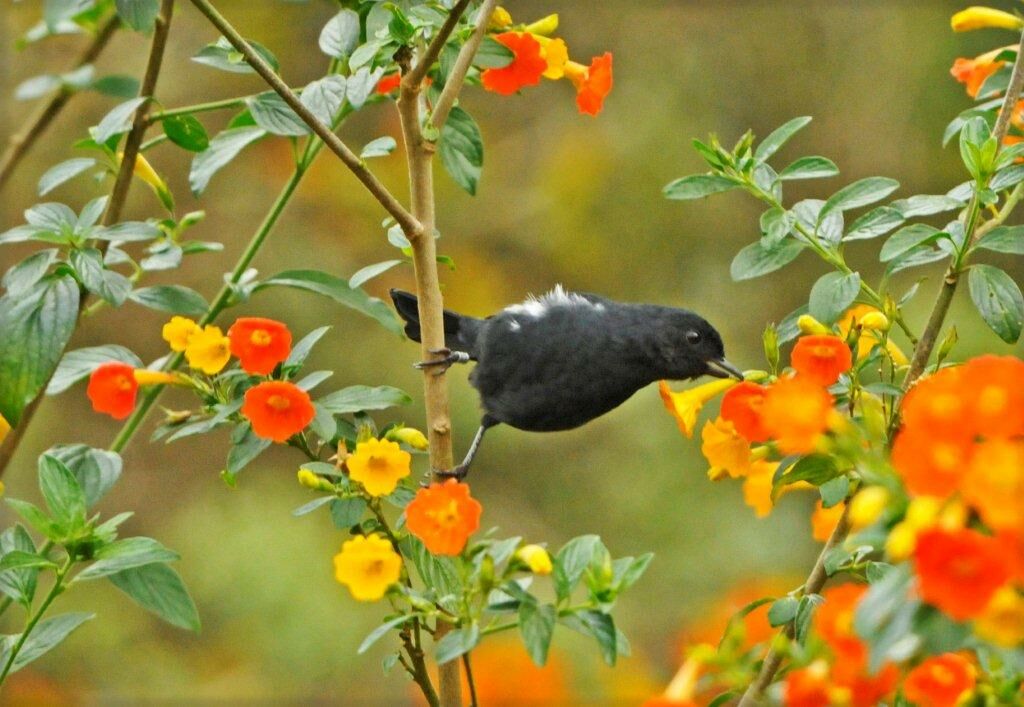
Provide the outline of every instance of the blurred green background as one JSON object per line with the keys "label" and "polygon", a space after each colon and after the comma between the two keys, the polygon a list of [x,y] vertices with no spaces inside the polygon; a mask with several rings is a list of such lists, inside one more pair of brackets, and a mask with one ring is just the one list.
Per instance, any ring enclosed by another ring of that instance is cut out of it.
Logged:
{"label": "blurred green background", "polygon": [[[855,178],[886,174],[903,182],[898,196],[944,192],[964,179],[955,149],[941,149],[942,128],[970,102],[947,72],[953,61],[1012,41],[997,31],[954,36],[947,23],[959,2],[711,2],[606,0],[546,3],[507,2],[516,20],[528,21],[556,10],[572,57],[583,61],[608,49],[615,55],[615,87],[599,118],[578,115],[568,82],[549,82],[508,99],[469,88],[461,102],[481,124],[487,153],[479,194],[469,198],[438,168],[439,247],[458,267],[442,273],[447,306],[480,316],[557,284],[622,299],[696,308],[722,331],[730,359],[745,368],[761,367],[761,329],[801,304],[823,266],[809,256],[763,280],[735,283],[727,275],[732,255],[757,237],[758,205],[738,193],[687,203],[665,201],[660,189],[674,177],[704,170],[689,141],[715,131],[729,144],[749,126],[760,136],[795,115],[816,118],[777,158],[780,166],[801,155],[822,154],[837,161],[841,178],[788,185],[787,200],[825,195]],[[124,532],[154,536],[183,554],[178,566],[195,596],[204,624],[199,636],[166,627],[102,582],[80,586],[60,600],[61,607],[94,609],[99,616],[15,682],[14,691],[58,702],[254,700],[392,704],[414,698],[400,670],[384,678],[379,667],[386,641],[359,658],[354,649],[379,618],[382,606],[356,604],[332,577],[330,560],[344,539],[322,512],[295,520],[289,511],[310,498],[295,482],[296,456],[283,449],[266,454],[244,471],[235,490],[219,481],[227,440],[218,435],[163,445],[140,436],[126,453],[126,474],[101,506],[104,513],[135,510]],[[485,508],[483,525],[557,547],[575,535],[598,532],[615,555],[656,553],[648,575],[621,600],[617,615],[635,651],[613,671],[602,666],[595,646],[562,629],[556,634],[553,679],[578,701],[634,703],[662,686],[675,669],[679,634],[730,588],[759,575],[801,575],[817,552],[809,536],[810,496],[790,495],[763,521],[743,504],[738,482],[708,483],[697,440],[682,438],[652,385],[611,414],[577,431],[541,435],[501,427],[490,433],[469,481]],[[333,155],[323,152],[255,265],[265,276],[289,268],[318,267],[346,277],[368,264],[396,256],[379,226],[383,213]],[[205,208],[208,217],[190,235],[226,243],[224,252],[190,257],[184,269],[148,279],[147,284],[181,282],[211,297],[290,172],[290,146],[281,138],[262,141],[217,175],[199,201],[187,192],[188,155],[164,144],[147,157],[169,180],[181,212]],[[410,366],[419,350],[356,314],[313,295],[275,290],[222,317],[252,314],[284,319],[298,336],[326,322],[334,327],[311,360],[311,369],[335,369],[331,385],[392,383],[412,393],[417,403],[388,417],[422,428],[420,378]],[[291,86],[321,76],[327,62],[315,43],[333,3],[222,0],[218,5],[243,33],[273,49]],[[179,3],[157,95],[167,108],[262,91],[258,78],[214,71],[188,59],[217,35],[187,1]],[[78,51],[80,38],[57,38],[16,52],[13,42],[39,18],[41,2],[20,2],[0,8],[0,136],[10,136],[33,107],[11,98],[19,81],[45,71],[64,71]],[[5,480],[8,495],[35,500],[35,455],[54,443],[108,444],[118,425],[90,411],[82,385],[44,404]],[[76,98],[22,165],[0,200],[0,230],[19,224],[45,168],[73,155],[71,147],[117,100],[87,93]],[[149,359],[162,355],[161,315],[130,304],[85,321],[71,347],[119,342]],[[385,134],[399,137],[394,108],[380,103],[350,118],[341,135],[354,147]],[[959,355],[1006,349],[983,325],[961,292],[953,311],[961,336]],[[122,31],[98,63],[99,73],[143,73],[146,38]],[[450,374],[458,454],[469,444],[479,413],[464,368]],[[941,272],[939,265],[899,275],[896,292],[928,275],[909,317],[920,326]],[[48,197],[78,207],[107,188],[80,178]],[[401,150],[371,166],[396,193],[406,194]],[[140,219],[159,213],[153,194],[136,182],[126,215]],[[412,284],[411,270],[399,268],[366,286],[375,295]],[[852,246],[851,263],[877,277],[877,241]],[[494,649],[481,672],[516,673],[521,662]],[[0,272],[31,250],[7,245],[0,252]],[[231,116],[217,113],[202,116],[212,134]]]}

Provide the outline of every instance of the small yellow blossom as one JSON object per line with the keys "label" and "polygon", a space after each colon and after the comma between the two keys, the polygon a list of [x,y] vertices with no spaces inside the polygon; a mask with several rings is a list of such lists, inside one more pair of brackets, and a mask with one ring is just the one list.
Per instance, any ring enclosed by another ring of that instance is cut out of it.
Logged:
{"label": "small yellow blossom", "polygon": [[390,586],[400,579],[402,561],[388,540],[377,534],[366,536],[357,536],[343,544],[341,552],[334,557],[335,578],[340,583],[347,586],[355,599],[362,601],[376,601],[382,598]]}
{"label": "small yellow blossom", "polygon": [[547,63],[547,67],[542,74],[545,78],[554,80],[561,79],[564,75],[565,66],[568,61],[568,52],[566,44],[563,39],[557,38],[550,39],[538,37],[541,47],[541,56]]}
{"label": "small yellow blossom", "polygon": [[410,474],[411,454],[400,449],[397,443],[387,440],[371,439],[357,444],[355,451],[345,462],[352,480],[359,482],[371,496],[382,496],[392,493],[400,480]]}
{"label": "small yellow blossom", "polygon": [[660,381],[659,386],[659,391],[666,409],[674,416],[681,431],[688,437],[692,437],[698,414],[702,407],[712,399],[738,383],[732,379],[720,379],[676,393],[671,391],[666,381]]}
{"label": "small yellow blossom", "polygon": [[799,317],[797,321],[798,328],[802,334],[809,335],[826,335],[832,333],[831,329],[809,314],[804,314]]}
{"label": "small yellow blossom", "polygon": [[941,499],[929,496],[922,496],[912,500],[907,509],[904,520],[897,524],[891,529],[885,545],[886,552],[890,559],[897,561],[905,560],[915,551],[917,535],[922,531],[937,526],[950,531],[961,529],[966,524],[968,512],[966,507],[959,499],[945,502]]}
{"label": "small yellow blossom", "polygon": [[872,331],[888,331],[891,326],[891,323],[886,315],[879,311],[865,313],[860,320],[861,329]]}
{"label": "small yellow blossom", "polygon": [[200,328],[196,322],[188,318],[180,316],[173,316],[170,321],[165,324],[162,329],[162,338],[167,341],[173,351],[180,352],[184,352],[192,335],[200,331]]}
{"label": "small yellow blossom", "polygon": [[750,472],[753,459],[748,441],[737,432],[733,423],[720,417],[713,422],[709,420],[702,429],[702,445],[701,450],[710,465],[708,476],[713,480],[718,480],[726,475],[736,478],[745,476]]}
{"label": "small yellow blossom", "polygon": [[1024,599],[1017,590],[1008,585],[997,591],[982,614],[974,623],[975,632],[981,637],[1005,648],[1016,648],[1024,644]]}
{"label": "small yellow blossom", "polygon": [[854,531],[860,530],[876,522],[886,508],[890,498],[890,494],[886,488],[881,486],[870,486],[860,490],[851,501],[849,519],[851,527]]}
{"label": "small yellow blossom", "polygon": [[742,489],[745,504],[754,509],[757,518],[763,518],[769,515],[774,506],[772,498],[773,478],[779,463],[760,460],[753,463],[743,482]]}
{"label": "small yellow blossom", "polygon": [[11,429],[10,425],[4,417],[0,414],[0,445],[2,443]]}
{"label": "small yellow blossom", "polygon": [[179,376],[175,374],[162,371],[157,371],[145,369],[134,369],[133,376],[136,382],[140,385],[169,385],[178,384],[183,382]]}
{"label": "small yellow blossom", "polygon": [[531,34],[543,36],[550,36],[556,31],[559,25],[559,14],[553,13],[525,26],[524,31]]}
{"label": "small yellow blossom", "polygon": [[308,469],[300,468],[297,473],[297,481],[302,486],[314,490],[322,490],[324,482],[318,475]]}
{"label": "small yellow blossom", "polygon": [[[837,323],[841,336],[847,337],[854,326],[860,327],[861,331],[857,343],[856,358],[860,360],[868,356],[870,352],[881,341],[876,331],[886,331],[890,325],[888,318],[876,308],[869,305],[858,304],[847,310]],[[904,366],[910,362],[900,348],[892,340],[886,340],[885,350],[895,366]]]}
{"label": "small yellow blossom", "polygon": [[188,339],[188,343],[185,349],[185,356],[191,368],[198,369],[209,375],[217,374],[225,367],[230,358],[230,341],[218,326],[208,325],[200,331],[196,331]]}
{"label": "small yellow blossom", "polygon": [[1020,31],[1024,24],[1024,20],[1013,14],[992,8],[980,6],[973,6],[952,15],[951,26],[954,31],[961,32],[987,28],[1000,28]]}
{"label": "small yellow blossom", "polygon": [[495,30],[504,30],[511,26],[513,21],[509,11],[503,7],[497,6],[493,12],[488,23],[488,29]]}
{"label": "small yellow blossom", "polygon": [[888,558],[897,562],[905,560],[912,554],[916,546],[916,539],[918,531],[909,521],[905,520],[892,527],[885,543],[885,550]]}
{"label": "small yellow blossom", "polygon": [[408,427],[398,427],[388,431],[386,437],[390,440],[406,444],[411,447],[417,450],[424,451],[428,449],[429,443],[425,434],[417,429]]}
{"label": "small yellow blossom", "polygon": [[539,575],[547,575],[551,574],[553,568],[550,556],[546,549],[539,545],[531,544],[522,547],[515,554],[516,558],[520,560],[529,567],[532,572]]}

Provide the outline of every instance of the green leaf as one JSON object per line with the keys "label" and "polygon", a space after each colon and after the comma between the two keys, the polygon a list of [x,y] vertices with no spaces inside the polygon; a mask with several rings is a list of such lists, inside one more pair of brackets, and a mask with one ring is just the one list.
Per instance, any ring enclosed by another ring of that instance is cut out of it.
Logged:
{"label": "green leaf", "polygon": [[891,206],[881,206],[870,211],[860,217],[853,222],[843,240],[855,240],[875,238],[888,232],[904,222],[905,218],[901,212]]}
{"label": "green leaf", "polygon": [[267,91],[246,100],[246,104],[257,125],[272,134],[286,136],[301,136],[310,133],[309,128],[280,95],[272,91]]}
{"label": "green leaf", "polygon": [[754,152],[755,159],[760,162],[766,161],[773,155],[794,135],[813,119],[808,116],[793,118],[775,130],[762,140]]}
{"label": "green leaf", "polygon": [[38,461],[39,485],[46,504],[56,521],[67,529],[72,530],[84,525],[86,517],[86,496],[74,475],[61,460],[43,454]]}
{"label": "green leaf", "polygon": [[324,272],[315,270],[291,270],[279,273],[256,286],[255,292],[271,286],[286,286],[317,293],[328,297],[339,303],[376,320],[387,329],[397,334],[401,334],[403,328],[391,308],[379,299],[371,297],[359,289],[350,287],[346,281]]}
{"label": "green leaf", "polygon": [[557,613],[555,606],[548,604],[541,604],[525,602],[520,604],[518,614],[519,627],[522,639],[527,651],[535,665],[543,667],[546,663],[556,621]]}
{"label": "green leaf", "polygon": [[557,594],[560,601],[568,597],[578,584],[584,572],[591,562],[598,551],[605,549],[598,535],[584,535],[572,539],[561,548],[554,558],[553,577]]}
{"label": "green leaf", "polygon": [[137,97],[120,104],[107,113],[100,121],[93,131],[92,136],[97,143],[104,143],[113,136],[122,134],[129,131],[136,111],[149,97]]}
{"label": "green leaf", "polygon": [[10,507],[36,530],[44,535],[49,539],[55,541],[60,539],[62,533],[59,527],[40,509],[32,503],[12,498],[7,498],[6,501]]}
{"label": "green leaf", "polygon": [[881,249],[879,257],[882,262],[888,262],[897,258],[920,246],[933,243],[946,234],[932,226],[925,224],[918,223],[903,227],[890,236]]}
{"label": "green leaf", "polygon": [[20,83],[15,87],[14,96],[15,100],[22,101],[33,100],[48,94],[61,87],[64,84],[58,76],[51,74],[42,74],[44,75],[35,76]]}
{"label": "green leaf", "polygon": [[[612,564],[615,569],[614,588],[619,592],[625,591],[639,580],[650,564],[654,557],[653,553],[649,552],[636,558],[630,557],[620,558]],[[619,569],[620,565],[623,568],[620,574]]]}
{"label": "green leaf", "polygon": [[809,594],[800,598],[794,619],[795,639],[799,645],[803,645],[806,641],[812,622],[813,615],[817,607],[825,601],[820,594]]}
{"label": "green leaf", "polygon": [[266,131],[257,127],[240,127],[226,130],[213,138],[209,143],[209,147],[195,156],[192,163],[189,176],[189,184],[194,195],[199,196],[205,189],[213,175],[232,160],[248,145],[266,135]]}
{"label": "green leaf", "polygon": [[66,205],[54,202],[35,204],[23,213],[27,224],[59,234],[68,229],[73,229],[77,222],[77,215]]}
{"label": "green leaf", "polygon": [[468,626],[452,630],[443,636],[437,644],[435,651],[436,662],[440,665],[451,661],[470,651],[479,643],[480,637],[479,625],[475,623]]}
{"label": "green leaf", "polygon": [[759,223],[763,236],[762,241],[764,246],[769,249],[776,247],[791,231],[796,219],[794,214],[777,207],[772,207],[762,213]]}
{"label": "green leaf", "polygon": [[194,115],[180,115],[168,117],[162,120],[162,125],[164,132],[173,143],[191,152],[202,152],[209,147],[210,141],[207,131],[201,122]]}
{"label": "green leaf", "polygon": [[320,122],[328,126],[332,125],[346,98],[346,79],[338,75],[330,75],[312,82],[306,86],[300,97],[302,104],[309,109]]}
{"label": "green leaf", "polygon": [[82,612],[74,612],[62,614],[40,621],[26,639],[11,666],[10,672],[13,673],[37,659],[58,645],[69,635],[86,621],[91,619],[96,615]]}
{"label": "green leaf", "polygon": [[319,46],[322,52],[329,56],[340,59],[344,59],[351,55],[359,43],[360,33],[360,19],[358,13],[350,9],[343,9],[328,21],[323,28],[319,36]]}
{"label": "green leaf", "polygon": [[464,110],[456,106],[452,109],[446,122],[441,131],[439,150],[442,164],[458,185],[471,195],[475,195],[482,168],[484,152],[483,143],[479,128],[474,119]]}
{"label": "green leaf", "polygon": [[888,196],[900,186],[898,181],[882,177],[869,177],[854,182],[839,190],[826,201],[819,214],[818,221],[822,221],[826,215],[833,211],[844,211],[864,206],[881,200]]}
{"label": "green leaf", "polygon": [[110,582],[144,608],[152,612],[168,623],[181,628],[199,631],[200,622],[196,608],[180,577],[173,569],[162,563],[155,563],[125,570],[108,576]]}
{"label": "green leaf", "polygon": [[333,496],[322,496],[306,503],[292,511],[292,517],[300,517],[306,515],[336,499],[336,497],[332,495]]}
{"label": "green leaf", "polygon": [[415,618],[413,615],[405,614],[392,619],[378,626],[369,634],[366,637],[357,649],[357,654],[362,655],[375,643],[389,631]]}
{"label": "green leaf", "polygon": [[989,184],[989,188],[996,192],[1004,190],[1016,185],[1024,180],[1024,165],[1017,164],[1001,170],[994,175]]}
{"label": "green leaf", "polygon": [[[39,571],[31,568],[0,572],[0,592],[14,601],[26,606],[30,605],[35,593]],[[4,530],[0,537],[0,556],[16,551],[36,554],[36,548],[28,533],[22,525],[16,524]]]}
{"label": "green leaf", "polygon": [[1000,226],[987,233],[975,243],[974,248],[984,249],[996,252],[1017,255],[1024,255],[1024,226]]}
{"label": "green leaf", "polygon": [[1014,343],[1019,339],[1024,321],[1024,298],[1019,287],[1009,275],[1001,269],[987,265],[975,265],[970,268],[969,279],[969,287],[971,298],[982,317],[992,330],[1005,342]]}
{"label": "green leaf", "polygon": [[727,191],[739,187],[738,183],[733,179],[721,176],[710,175],[693,175],[677,179],[666,185],[663,189],[663,196],[668,199],[677,200],[690,200],[704,197],[713,194]]}
{"label": "green leaf", "polygon": [[349,497],[351,498],[334,499],[330,508],[331,517],[335,528],[345,531],[361,521],[367,507],[367,502],[362,497]]}
{"label": "green leaf", "polygon": [[819,490],[823,508],[830,508],[834,507],[845,500],[849,491],[850,484],[849,477],[843,474],[820,485]]}
{"label": "green leaf", "polygon": [[107,492],[120,477],[124,463],[117,453],[100,449],[95,449],[83,444],[53,446],[44,454],[63,463],[73,474],[84,495],[87,509],[93,507]]}
{"label": "green leaf", "polygon": [[[221,70],[233,73],[255,73],[254,69],[247,63],[243,55],[234,48],[226,38],[222,37],[214,44],[209,44],[192,57],[193,61]],[[275,72],[279,69],[279,62],[270,50],[255,41],[246,40],[250,47],[271,66]]]}
{"label": "green leaf", "polygon": [[132,352],[126,348],[119,345],[102,345],[104,346],[88,347],[67,352],[61,359],[46,390],[47,395],[56,395],[66,390],[78,382],[88,377],[96,367],[106,362],[119,361],[130,365],[135,368],[143,368],[143,362]]}
{"label": "green leaf", "polygon": [[772,498],[776,498],[784,486],[800,481],[806,481],[813,485],[819,486],[837,476],[839,472],[835,465],[835,461],[831,457],[820,455],[809,455],[800,459],[782,474],[773,479],[773,485]]}
{"label": "green leaf", "polygon": [[305,362],[316,343],[330,330],[331,326],[323,326],[312,331],[295,344],[283,365],[283,369],[297,368],[301,367]]}
{"label": "green leaf", "polygon": [[44,196],[62,184],[95,166],[98,162],[92,158],[73,158],[57,164],[49,169],[40,177],[37,188],[39,196]]}
{"label": "green leaf", "polygon": [[891,202],[890,207],[898,210],[902,215],[906,219],[937,214],[960,208],[964,205],[961,200],[945,195],[916,195],[908,198]]}
{"label": "green leaf", "polygon": [[361,269],[351,276],[348,283],[350,287],[357,288],[364,284],[371,279],[376,277],[390,269],[406,261],[398,259],[385,261],[367,266]]}
{"label": "green leaf", "polygon": [[163,232],[155,225],[151,223],[138,221],[120,222],[108,227],[99,226],[92,229],[90,236],[96,239],[119,242],[136,242],[150,240],[162,236]]}
{"label": "green leaf", "polygon": [[120,306],[125,301],[132,287],[131,281],[123,275],[105,267],[102,253],[95,247],[82,250],[73,250],[70,255],[70,263],[89,292],[93,293],[114,306]]}
{"label": "green leaf", "polygon": [[0,414],[13,426],[18,424],[23,410],[40,392],[54,370],[74,329],[78,313],[79,289],[72,277],[57,277],[42,280],[28,292],[15,299],[8,297],[0,298]]}
{"label": "green leaf", "polygon": [[95,80],[89,88],[102,94],[118,98],[127,99],[137,95],[139,93],[140,83],[135,77],[126,75],[108,75]]}
{"label": "green leaf", "polygon": [[788,623],[794,619],[797,612],[798,602],[796,598],[788,596],[776,600],[769,609],[767,616],[769,623],[772,627],[777,627]]}
{"label": "green leaf", "polygon": [[147,34],[153,31],[160,8],[159,0],[116,0],[116,7],[119,16],[128,26],[137,31]]}
{"label": "green leaf", "polygon": [[56,563],[33,552],[29,552],[18,550],[13,550],[4,554],[0,560],[0,572],[14,569],[35,568],[57,568]]}
{"label": "green leaf", "polygon": [[400,541],[400,547],[403,555],[411,559],[424,585],[432,589],[440,596],[457,593],[460,585],[458,570],[453,559],[449,557],[436,556],[429,552],[422,542],[410,534]]}
{"label": "green leaf", "polygon": [[782,180],[810,179],[831,177],[839,174],[839,169],[831,160],[818,156],[811,156],[798,159],[780,172],[778,177]]}
{"label": "green leaf", "polygon": [[946,252],[926,245],[913,248],[890,262],[885,271],[885,277],[889,277],[898,272],[913,267],[917,267],[948,258]]}
{"label": "green leaf", "polygon": [[363,159],[386,156],[396,149],[397,144],[394,138],[389,136],[384,136],[373,140],[365,145],[360,154],[360,158]]}
{"label": "green leaf", "polygon": [[237,426],[232,437],[232,445],[229,450],[226,464],[227,472],[233,476],[240,471],[264,451],[271,446],[272,440],[259,437],[255,434],[248,422]]}
{"label": "green leaf", "polygon": [[319,405],[333,414],[345,414],[368,410],[378,410],[396,406],[408,404],[413,400],[408,394],[396,388],[389,386],[382,386],[372,387],[361,385],[348,387],[330,394],[316,401]]}
{"label": "green leaf", "polygon": [[351,107],[356,110],[361,109],[365,102],[373,92],[384,73],[383,66],[371,71],[368,67],[361,67],[348,77],[346,87],[346,97]]}
{"label": "green leaf", "polygon": [[513,51],[490,36],[485,36],[473,60],[473,65],[483,68],[502,68],[510,64],[514,57]]}
{"label": "green leaf", "polygon": [[210,305],[200,294],[189,288],[178,285],[165,285],[142,288],[132,291],[129,297],[132,301],[155,310],[176,314],[199,317],[204,316]]}
{"label": "green leaf", "polygon": [[104,577],[125,570],[155,563],[165,563],[178,560],[180,556],[153,539],[145,537],[133,537],[116,541],[99,549],[95,555],[95,561],[76,576],[75,580],[89,580]]}
{"label": "green leaf", "polygon": [[38,251],[8,270],[4,275],[0,283],[7,291],[7,296],[14,298],[28,291],[40,281],[47,273],[50,267],[58,260],[59,249],[53,248]]}
{"label": "green leaf", "polygon": [[596,639],[601,650],[602,656],[607,665],[614,666],[619,652],[616,627],[611,616],[594,610],[583,610],[575,614],[588,633]]}
{"label": "green leaf", "polygon": [[809,312],[816,319],[825,324],[833,324],[852,305],[860,291],[861,281],[859,273],[850,273],[832,272],[827,273],[817,280],[810,292],[809,305]]}
{"label": "green leaf", "polygon": [[760,241],[747,246],[740,251],[733,260],[730,269],[731,277],[737,281],[752,279],[780,269],[794,260],[806,246],[800,241],[790,239],[782,242],[772,248],[766,248]]}

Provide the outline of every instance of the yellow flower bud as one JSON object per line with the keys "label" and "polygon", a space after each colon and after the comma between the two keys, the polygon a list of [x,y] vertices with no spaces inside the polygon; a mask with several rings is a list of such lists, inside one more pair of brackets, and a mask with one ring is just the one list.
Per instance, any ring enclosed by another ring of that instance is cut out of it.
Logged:
{"label": "yellow flower bud", "polygon": [[4,417],[0,414],[0,443],[2,443],[11,429],[10,425]]}
{"label": "yellow flower bud", "polygon": [[551,559],[546,549],[539,545],[535,544],[531,544],[522,547],[515,554],[516,558],[528,566],[533,573],[540,575],[547,575],[551,573],[553,568]]}
{"label": "yellow flower bud", "polygon": [[298,470],[297,475],[298,483],[302,486],[315,490],[319,488],[319,479],[316,474],[309,470],[304,468]]}
{"label": "yellow flower bud", "polygon": [[953,15],[951,19],[951,26],[954,31],[961,32],[985,28],[1000,28],[1020,31],[1024,24],[1024,20],[1013,14],[992,8],[979,6],[972,6]]}
{"label": "yellow flower bud", "polygon": [[550,36],[557,30],[559,23],[559,17],[556,12],[547,16],[525,26],[524,31],[528,33],[544,36]]}
{"label": "yellow flower bud", "polygon": [[908,506],[904,523],[908,524],[913,528],[917,530],[929,527],[933,524],[941,508],[941,502],[938,498],[924,496],[912,500]]}
{"label": "yellow flower bud", "polygon": [[854,497],[851,502],[849,520],[853,530],[860,530],[876,522],[887,506],[890,496],[888,490],[881,486],[870,486],[859,491]]}
{"label": "yellow flower bud", "polygon": [[497,30],[505,29],[511,26],[513,21],[511,15],[505,8],[500,6],[496,7],[489,20],[488,25],[488,29]]}
{"label": "yellow flower bud", "polygon": [[912,554],[916,545],[916,538],[918,530],[910,522],[905,520],[892,528],[885,543],[885,548],[887,556],[893,561],[898,562],[905,560]]}
{"label": "yellow flower bud", "polygon": [[414,428],[404,427],[396,427],[387,432],[386,438],[393,441],[404,443],[413,448],[422,451],[428,450],[429,444],[427,437],[420,431]]}
{"label": "yellow flower bud", "polygon": [[861,328],[866,330],[881,331],[886,331],[890,328],[891,324],[887,316],[879,311],[872,311],[862,316],[859,321]]}
{"label": "yellow flower bud", "polygon": [[983,614],[974,621],[975,632],[980,636],[998,645],[1012,649],[1020,646],[1024,640],[1024,598],[1014,589],[1008,585],[996,592]]}
{"label": "yellow flower bud", "polygon": [[[146,183],[151,187],[158,197],[168,210],[173,210],[174,206],[173,197],[165,182],[153,168],[143,154],[138,152],[133,169],[134,176]],[[123,159],[124,153],[119,151],[118,156],[119,161]]]}
{"label": "yellow flower bud", "polygon": [[954,500],[947,503],[938,515],[937,524],[944,530],[950,531],[962,529],[966,524],[968,516],[968,511],[964,503],[958,500]]}
{"label": "yellow flower bud", "polygon": [[174,374],[166,372],[143,369],[135,369],[133,375],[136,382],[140,385],[161,385],[178,384],[182,383],[182,378]]}
{"label": "yellow flower bud", "polygon": [[804,334],[809,335],[819,335],[831,333],[831,330],[812,316],[808,314],[804,314],[799,317],[797,322],[799,330]]}

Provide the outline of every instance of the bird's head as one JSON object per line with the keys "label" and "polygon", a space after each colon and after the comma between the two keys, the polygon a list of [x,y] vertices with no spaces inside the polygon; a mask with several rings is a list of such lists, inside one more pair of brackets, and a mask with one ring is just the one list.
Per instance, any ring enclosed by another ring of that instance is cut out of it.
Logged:
{"label": "bird's head", "polygon": [[706,375],[722,378],[734,377],[743,381],[743,373],[725,359],[722,337],[713,326],[698,315],[684,310],[675,310],[659,332],[658,353],[666,370],[663,377],[673,379],[688,379]]}

